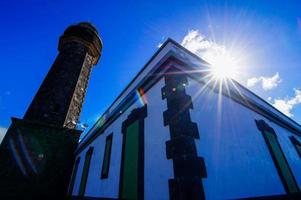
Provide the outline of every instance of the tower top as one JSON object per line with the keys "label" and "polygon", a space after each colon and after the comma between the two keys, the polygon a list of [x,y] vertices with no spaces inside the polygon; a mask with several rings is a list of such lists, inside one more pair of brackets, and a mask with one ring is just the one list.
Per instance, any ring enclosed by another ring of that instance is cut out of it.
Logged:
{"label": "tower top", "polygon": [[90,29],[96,32],[97,35],[98,33],[97,28],[92,24],[88,22],[81,22],[77,24],[80,26],[82,26]]}
{"label": "tower top", "polygon": [[97,30],[95,26],[90,23],[86,22],[80,22],[82,23],[75,24],[68,27],[64,32],[59,41],[58,50],[61,51],[67,46],[71,43],[78,43],[83,45],[88,49],[88,53],[93,56],[93,65],[97,64],[101,54],[102,46],[103,46]]}
{"label": "tower top", "polygon": [[25,114],[24,119],[33,122],[50,125],[58,127],[62,127],[75,128],[80,115],[92,67],[97,63],[100,57],[102,48],[102,43],[97,30],[91,23],[83,22],[67,27],[59,40],[58,48],[59,52],[53,64],[27,111]]}

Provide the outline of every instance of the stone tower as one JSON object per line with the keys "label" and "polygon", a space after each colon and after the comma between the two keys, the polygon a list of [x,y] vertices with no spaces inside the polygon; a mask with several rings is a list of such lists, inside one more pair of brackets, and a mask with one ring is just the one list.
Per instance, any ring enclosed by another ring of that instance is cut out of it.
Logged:
{"label": "stone tower", "polygon": [[59,53],[55,61],[47,75],[33,100],[24,117],[25,120],[35,121],[36,122],[61,127],[75,128],[78,119],[81,111],[82,105],[85,95],[92,66],[98,62],[100,56],[102,45],[97,31],[95,27],[88,23],[79,23],[79,24],[68,27],[60,38],[58,49]]}
{"label": "stone tower", "polygon": [[0,146],[0,199],[62,199],[66,197],[69,179],[70,179],[74,158],[74,152],[76,148],[81,131],[76,130],[76,124],[80,114],[86,91],[91,69],[98,61],[100,57],[102,48],[102,43],[95,27],[88,23],[80,23],[68,27],[60,38],[58,47],[59,53],[57,57],[29,107],[23,119],[12,118],[12,123],[7,132]]}

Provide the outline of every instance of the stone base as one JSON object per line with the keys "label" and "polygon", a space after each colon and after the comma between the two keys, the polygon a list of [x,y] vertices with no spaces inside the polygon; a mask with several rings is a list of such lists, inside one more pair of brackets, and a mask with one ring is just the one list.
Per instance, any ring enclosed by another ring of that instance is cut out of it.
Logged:
{"label": "stone base", "polygon": [[59,128],[18,119],[12,117],[12,123],[8,130],[6,135],[1,144],[0,149],[0,199],[64,199],[67,193],[68,183],[71,176],[74,159],[74,152],[78,143],[79,138],[81,131],[64,128]]}

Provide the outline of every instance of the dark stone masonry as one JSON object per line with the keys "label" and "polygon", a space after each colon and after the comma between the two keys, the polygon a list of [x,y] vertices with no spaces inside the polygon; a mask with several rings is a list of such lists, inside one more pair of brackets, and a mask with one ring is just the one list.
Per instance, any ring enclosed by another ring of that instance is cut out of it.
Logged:
{"label": "dark stone masonry", "polygon": [[189,110],[194,108],[193,107],[191,96],[187,95],[185,87],[189,84],[186,75],[182,72],[174,67],[171,67],[164,76],[165,80],[165,85],[162,89],[162,98],[166,100],[168,109],[163,113],[164,125],[169,127],[171,139],[166,142],[166,155],[167,159],[172,159],[173,161],[174,178],[169,180],[169,189],[170,199],[175,200],[198,199],[205,199],[205,197],[202,179],[207,177],[207,175],[204,158],[198,156],[196,149],[195,140],[200,138],[197,124],[191,121],[190,112]]}
{"label": "dark stone masonry", "polygon": [[12,118],[12,123],[8,130],[6,135],[1,144],[0,149],[0,199],[65,199],[74,161],[74,153],[81,131],[76,130],[76,125],[79,118],[87,87],[91,69],[98,61],[100,57],[102,47],[102,43],[95,27],[88,23],[80,23],[68,27],[60,38],[58,47],[59,53],[55,61],[39,89],[27,111],[23,119]]}

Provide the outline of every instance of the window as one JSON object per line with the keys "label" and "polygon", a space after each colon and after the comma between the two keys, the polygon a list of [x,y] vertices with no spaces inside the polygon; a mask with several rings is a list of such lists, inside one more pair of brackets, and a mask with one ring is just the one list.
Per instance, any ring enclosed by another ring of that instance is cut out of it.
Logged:
{"label": "window", "polygon": [[278,141],[277,136],[273,128],[270,127],[265,121],[261,120],[256,120],[256,123],[258,128],[261,132],[267,145],[272,158],[285,189],[286,189],[287,193],[291,194],[294,193],[299,192],[299,189],[295,179],[286,159],[284,154]]}
{"label": "window", "polygon": [[80,196],[84,196],[85,191],[86,187],[87,180],[89,171],[90,163],[93,152],[93,147],[90,147],[85,156],[85,161],[84,163],[82,175],[80,185],[79,191],[78,195]]}
{"label": "window", "polygon": [[299,156],[300,158],[301,156],[301,143],[293,136],[291,136],[290,139],[294,146]]}
{"label": "window", "polygon": [[104,154],[102,167],[101,178],[104,179],[108,177],[109,170],[110,164],[111,150],[112,146],[112,142],[113,134],[110,134],[110,135],[106,137],[106,141]]}
{"label": "window", "polygon": [[73,191],[75,180],[79,164],[80,160],[80,158],[79,156],[76,160],[76,162],[75,162],[71,178],[69,188],[68,194],[71,196]]}

